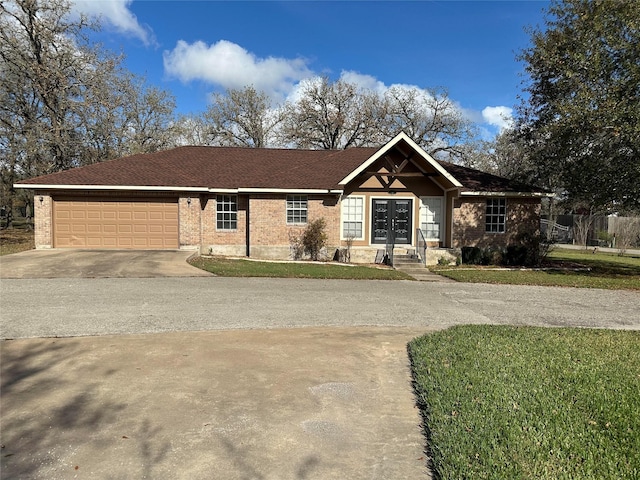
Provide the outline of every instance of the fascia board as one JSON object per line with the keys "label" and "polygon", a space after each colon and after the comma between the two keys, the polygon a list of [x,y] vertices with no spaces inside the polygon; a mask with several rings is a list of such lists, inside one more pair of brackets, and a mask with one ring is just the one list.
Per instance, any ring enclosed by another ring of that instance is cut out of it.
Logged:
{"label": "fascia board", "polygon": [[307,189],[301,188],[299,189],[291,188],[238,188],[238,193],[278,193],[301,194],[341,194],[343,190],[323,189]]}
{"label": "fascia board", "polygon": [[338,183],[341,185],[346,185],[371,165],[401,140],[405,141],[429,164],[439,173],[452,183],[456,187],[462,187],[462,184],[458,181],[426,152],[407,135],[403,131],[382,147],[373,155],[341,181]]}
{"label": "fascia board", "polygon": [[556,195],[552,193],[536,192],[503,192],[481,191],[466,191],[460,193],[460,196],[464,196],[475,197],[479,196],[510,197],[552,197]]}
{"label": "fascia board", "polygon": [[14,188],[38,190],[88,190],[103,191],[107,190],[128,191],[164,191],[187,192],[207,192],[210,190],[205,187],[186,187],[164,186],[137,186],[105,185],[71,185],[55,184],[51,185],[45,184],[13,184]]}

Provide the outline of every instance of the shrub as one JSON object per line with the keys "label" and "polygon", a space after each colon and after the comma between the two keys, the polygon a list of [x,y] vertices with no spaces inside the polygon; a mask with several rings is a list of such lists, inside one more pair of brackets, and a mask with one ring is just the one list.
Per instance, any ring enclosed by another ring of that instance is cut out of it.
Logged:
{"label": "shrub", "polygon": [[290,231],[289,236],[290,247],[292,258],[295,260],[299,260],[303,258],[304,252],[304,248],[302,242],[302,236],[294,233]]}
{"label": "shrub", "polygon": [[326,222],[324,218],[320,218],[309,223],[302,234],[301,239],[301,243],[305,254],[308,254],[313,261],[318,260],[321,251],[325,246],[328,238],[325,230],[326,226]]}
{"label": "shrub", "polygon": [[487,247],[483,248],[473,246],[475,247],[462,247],[462,252],[461,261],[463,264],[476,265],[498,265],[502,263],[503,253],[501,249],[497,247]]}
{"label": "shrub", "polygon": [[477,265],[481,264],[482,258],[482,250],[478,247],[470,247],[466,246],[461,248],[461,252],[462,250],[461,257],[462,263],[465,264]]}
{"label": "shrub", "polygon": [[450,262],[449,259],[443,256],[442,256],[438,258],[438,265],[443,266],[448,266]]}
{"label": "shrub", "polygon": [[504,257],[504,264],[508,266],[518,266],[525,265],[530,257],[529,250],[527,246],[521,245],[508,245]]}

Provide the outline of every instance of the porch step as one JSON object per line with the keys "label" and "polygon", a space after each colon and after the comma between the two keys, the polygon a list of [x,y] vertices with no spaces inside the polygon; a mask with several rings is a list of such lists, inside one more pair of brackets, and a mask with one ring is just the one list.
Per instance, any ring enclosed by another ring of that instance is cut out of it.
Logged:
{"label": "porch step", "polygon": [[405,255],[394,255],[394,267],[395,269],[407,274],[416,280],[421,281],[446,282],[453,281],[449,279],[436,274],[428,270],[424,264],[420,260],[418,256],[414,254],[409,254]]}

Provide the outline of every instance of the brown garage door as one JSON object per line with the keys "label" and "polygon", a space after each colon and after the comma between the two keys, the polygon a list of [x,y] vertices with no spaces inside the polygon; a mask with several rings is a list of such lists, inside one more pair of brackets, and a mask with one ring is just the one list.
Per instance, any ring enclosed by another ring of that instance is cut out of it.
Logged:
{"label": "brown garage door", "polygon": [[55,198],[53,206],[53,222],[54,248],[102,248],[125,249],[178,249],[178,206],[177,199],[157,198],[119,198],[115,199],[105,198]]}

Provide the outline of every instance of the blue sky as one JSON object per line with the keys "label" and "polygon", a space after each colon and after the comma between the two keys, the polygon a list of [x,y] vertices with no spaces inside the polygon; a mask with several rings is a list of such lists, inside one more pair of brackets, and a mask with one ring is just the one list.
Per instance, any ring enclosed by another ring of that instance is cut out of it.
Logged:
{"label": "blue sky", "polygon": [[126,54],[126,66],[135,73],[146,76],[149,82],[176,95],[178,113],[196,113],[205,110],[210,93],[251,84],[266,92],[277,102],[294,95],[300,81],[319,75],[327,75],[333,79],[343,78],[381,91],[392,85],[404,85],[422,88],[444,88],[464,113],[481,127],[485,138],[495,135],[508,121],[510,110],[518,103],[524,66],[516,60],[517,52],[530,44],[524,27],[543,25],[543,11],[549,6],[547,1],[418,1],[286,2],[138,0],[75,0],[74,8],[93,16],[101,16],[103,31],[95,37],[108,48]]}

